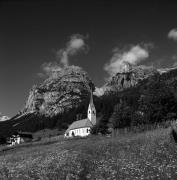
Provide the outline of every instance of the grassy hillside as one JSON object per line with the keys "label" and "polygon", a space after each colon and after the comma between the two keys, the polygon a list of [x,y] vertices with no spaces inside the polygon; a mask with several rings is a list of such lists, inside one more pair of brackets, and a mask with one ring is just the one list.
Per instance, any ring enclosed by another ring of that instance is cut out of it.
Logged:
{"label": "grassy hillside", "polygon": [[161,179],[177,179],[177,146],[170,137],[170,129],[158,129],[152,131],[136,134],[129,134],[112,137],[93,136],[88,138],[81,139],[65,140],[61,137],[57,137],[52,139],[48,139],[28,145],[22,145],[12,149],[0,152],[0,179],[11,179],[15,180],[40,179],[46,180],[67,179],[69,180],[74,179],[78,179],[82,180],[87,179],[98,179],[102,180],[115,179]]}

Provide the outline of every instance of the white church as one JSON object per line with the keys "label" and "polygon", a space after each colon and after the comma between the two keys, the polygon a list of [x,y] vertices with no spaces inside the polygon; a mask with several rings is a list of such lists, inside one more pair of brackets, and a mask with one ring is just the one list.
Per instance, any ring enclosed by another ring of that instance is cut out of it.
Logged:
{"label": "white church", "polygon": [[93,96],[92,91],[91,89],[90,102],[88,108],[87,117],[88,118],[76,121],[73,122],[66,131],[64,135],[64,137],[68,137],[81,136],[81,137],[88,136],[90,133],[91,128],[96,124],[96,111],[93,101]]}

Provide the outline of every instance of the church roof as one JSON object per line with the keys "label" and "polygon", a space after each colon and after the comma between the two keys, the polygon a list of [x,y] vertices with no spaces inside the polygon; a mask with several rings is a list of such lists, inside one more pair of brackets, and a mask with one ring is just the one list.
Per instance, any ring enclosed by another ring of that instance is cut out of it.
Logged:
{"label": "church roof", "polygon": [[90,100],[89,105],[92,107],[90,108],[94,108],[95,107],[93,101],[93,93],[91,88],[90,95]]}
{"label": "church roof", "polygon": [[70,130],[82,128],[88,127],[92,127],[93,125],[89,119],[88,118],[86,119],[75,121],[73,122],[66,131],[66,133],[70,131]]}

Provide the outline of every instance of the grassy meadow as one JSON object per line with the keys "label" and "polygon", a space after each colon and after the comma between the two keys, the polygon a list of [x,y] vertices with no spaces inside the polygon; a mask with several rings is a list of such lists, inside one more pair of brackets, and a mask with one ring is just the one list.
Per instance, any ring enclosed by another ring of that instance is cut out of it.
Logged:
{"label": "grassy meadow", "polygon": [[177,147],[170,135],[170,128],[164,129],[163,128],[136,134],[130,133],[122,135],[115,135],[114,137],[94,136],[86,138],[80,139],[65,140],[61,137],[51,138],[29,144],[16,146],[15,148],[1,148],[0,155],[0,179],[15,180],[35,180],[39,179],[44,180],[73,180],[77,179],[84,180],[88,179],[107,180],[118,179],[116,180],[127,179],[125,180],[156,179],[164,180],[173,179],[177,179]]}

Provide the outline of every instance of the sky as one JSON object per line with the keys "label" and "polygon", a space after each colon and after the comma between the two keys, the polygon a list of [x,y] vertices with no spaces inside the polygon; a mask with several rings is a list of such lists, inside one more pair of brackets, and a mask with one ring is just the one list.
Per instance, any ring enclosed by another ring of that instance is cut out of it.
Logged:
{"label": "sky", "polygon": [[35,84],[39,84],[54,70],[59,70],[65,66],[72,65],[80,66],[87,71],[90,76],[97,87],[101,87],[105,82],[105,80],[121,70],[123,62],[128,62],[134,65],[142,64],[159,68],[177,66],[177,1],[173,0],[164,1],[158,0],[150,1],[152,0],[142,1],[138,0],[130,1],[113,1],[109,0],[81,1],[78,0],[72,1],[67,0],[63,1],[46,0],[40,1],[9,1],[1,0],[0,3],[0,112],[5,115],[9,116],[13,116],[24,107],[26,101],[31,87]]}

